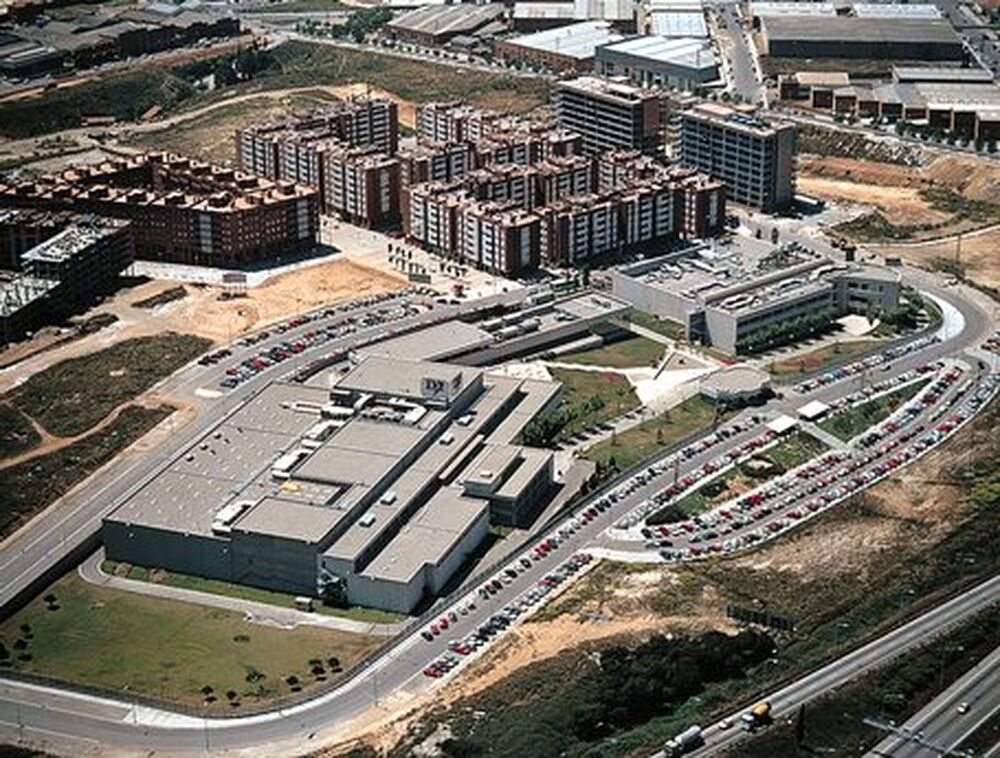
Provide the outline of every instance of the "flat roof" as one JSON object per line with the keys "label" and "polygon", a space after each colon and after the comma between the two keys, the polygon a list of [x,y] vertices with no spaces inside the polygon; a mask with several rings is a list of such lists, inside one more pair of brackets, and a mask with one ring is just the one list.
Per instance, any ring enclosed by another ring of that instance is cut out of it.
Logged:
{"label": "flat roof", "polygon": [[704,38],[708,36],[704,12],[676,11],[657,11],[650,14],[650,33],[662,37],[699,37]]}
{"label": "flat roof", "polygon": [[704,39],[681,38],[677,39],[669,39],[657,36],[633,38],[601,47],[598,52],[598,56],[604,51],[627,55],[661,64],[665,64],[697,70],[715,69],[717,65],[716,58],[708,41]]}
{"label": "flat roof", "polygon": [[750,2],[750,11],[752,16],[757,17],[794,16],[823,16],[827,17],[836,15],[836,8],[832,2],[799,2],[778,0],[773,2],[768,1]]}
{"label": "flat roof", "polygon": [[797,409],[797,413],[802,417],[808,420],[815,419],[829,411],[830,406],[818,400],[813,400]]}
{"label": "flat roof", "polygon": [[547,1],[535,2],[514,2],[513,19],[532,19],[537,20],[562,19],[568,22],[574,20],[575,10],[574,2],[551,2]]}
{"label": "flat roof", "polygon": [[722,368],[713,372],[701,380],[701,386],[721,392],[759,391],[770,383],[770,375],[766,372],[748,365],[737,365]]}
{"label": "flat roof", "polygon": [[504,444],[489,444],[475,457],[460,478],[463,482],[475,484],[484,487],[492,487],[499,481],[503,480],[509,469],[520,457],[520,448],[514,445]]}
{"label": "flat roof", "polygon": [[387,357],[380,355],[365,355],[358,364],[336,382],[337,388],[410,398],[427,398],[423,386],[424,379],[438,380],[447,384],[458,383],[458,393],[482,374],[481,370],[471,367]]}
{"label": "flat roof", "polygon": [[948,21],[941,19],[905,18],[865,18],[838,16],[828,17],[774,16],[763,19],[762,24],[768,40],[785,40],[813,42],[825,41],[862,42],[903,42],[960,45],[961,39]]}
{"label": "flat roof", "polygon": [[549,465],[553,458],[551,451],[527,448],[520,448],[520,463],[494,495],[501,499],[512,500],[520,497],[525,487],[537,475],[540,470]]}
{"label": "flat roof", "polygon": [[783,433],[797,426],[798,422],[796,419],[788,415],[782,414],[775,419],[767,423],[767,428],[771,431],[777,434]]}
{"label": "flat roof", "polygon": [[427,565],[438,565],[474,523],[485,516],[489,508],[488,501],[464,496],[459,487],[446,487],[438,491],[411,519],[368,566],[360,575],[366,578],[407,583]]}
{"label": "flat roof", "polygon": [[967,82],[990,83],[994,81],[993,75],[987,70],[977,67],[964,68],[959,66],[951,67],[938,66],[934,67],[908,67],[892,66],[892,74],[894,79],[899,82]]}
{"label": "flat roof", "polygon": [[913,18],[940,18],[944,15],[936,5],[929,3],[854,3],[852,7],[855,15],[862,18],[885,17],[896,18],[900,17]]}
{"label": "flat roof", "polygon": [[321,542],[348,514],[348,510],[344,507],[315,505],[274,495],[270,495],[265,497],[236,520],[232,527],[233,531],[267,535],[314,544]]}
{"label": "flat roof", "polygon": [[848,72],[801,71],[794,74],[795,80],[798,84],[813,86],[848,86],[850,81]]}
{"label": "flat roof", "polygon": [[379,342],[358,351],[359,355],[371,355],[408,360],[444,360],[457,354],[492,345],[494,341],[493,336],[475,325],[456,320],[452,320],[421,330]]}
{"label": "flat roof", "polygon": [[603,21],[590,21],[563,26],[552,29],[513,38],[507,41],[510,44],[525,48],[547,52],[579,60],[585,60],[595,57],[595,50],[598,46],[623,39],[622,35],[613,31],[610,23]]}

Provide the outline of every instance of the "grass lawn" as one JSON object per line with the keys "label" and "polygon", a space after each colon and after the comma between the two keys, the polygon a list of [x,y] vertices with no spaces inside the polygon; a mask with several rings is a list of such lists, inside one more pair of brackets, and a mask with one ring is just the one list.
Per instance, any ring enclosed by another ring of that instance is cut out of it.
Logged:
{"label": "grass lawn", "polygon": [[707,429],[711,426],[715,415],[714,407],[699,396],[695,396],[664,413],[617,435],[612,439],[603,441],[586,450],[584,457],[592,461],[607,464],[613,459],[619,470],[624,470],[640,460],[650,457],[663,447],[683,438],[698,430]]}
{"label": "grass lawn", "polygon": [[[164,700],[199,705],[205,698],[202,687],[211,687],[217,700],[213,707],[230,709],[226,692],[236,692],[235,701],[246,705],[290,693],[293,686],[312,687],[322,677],[329,680],[377,648],[384,640],[370,636],[309,627],[286,630],[247,623],[241,614],[92,586],[70,572],[0,626],[0,638],[13,655],[13,669],[116,690],[126,690]],[[51,606],[43,599],[51,594],[56,599]],[[298,678],[295,685],[288,684],[289,675]]]}
{"label": "grass lawn", "polygon": [[622,369],[655,366],[663,356],[665,348],[662,344],[641,336],[633,336],[622,340],[604,345],[600,347],[572,353],[559,357],[560,362],[580,364]]}
{"label": "grass lawn", "polygon": [[0,458],[14,457],[28,451],[36,446],[41,442],[41,438],[28,419],[17,409],[6,403],[0,403]]}
{"label": "grass lawn", "polygon": [[681,323],[667,319],[662,319],[659,317],[643,311],[632,311],[629,315],[629,320],[637,325],[651,330],[675,340],[682,340],[685,336],[685,330]]}
{"label": "grass lawn", "polygon": [[5,494],[0,500],[0,536],[6,536],[148,431],[174,411],[173,407],[164,405],[154,409],[129,405],[107,426],[61,449],[0,469],[0,491]]}
{"label": "grass lawn", "polygon": [[[812,435],[797,431],[772,448],[714,479],[650,516],[647,522],[654,525],[682,521],[753,489],[819,455],[826,450],[826,446]],[[752,463],[764,463],[764,468],[755,468]]]}
{"label": "grass lawn", "polygon": [[7,401],[35,420],[51,433],[60,436],[74,436],[86,431],[98,423],[122,403],[128,402],[202,353],[212,344],[208,339],[167,332],[160,335],[130,339],[91,354],[62,361],[32,376],[6,396]]}
{"label": "grass lawn", "polygon": [[[283,607],[294,608],[296,596],[288,594],[175,572],[162,571],[157,579],[158,584],[248,600]],[[337,608],[326,606],[317,600],[314,605],[316,613],[371,623],[394,623],[406,618],[406,616],[378,609],[361,607]],[[142,566],[131,566],[125,577],[141,581],[150,581],[150,569]],[[114,573],[118,563],[107,559],[101,567],[108,574]]]}
{"label": "grass lawn", "polygon": [[775,360],[769,364],[768,371],[776,378],[791,378],[803,374],[815,372],[846,361],[856,355],[877,349],[877,343],[865,340],[844,342],[828,345],[811,352]]}
{"label": "grass lawn", "polygon": [[930,380],[924,380],[906,386],[856,407],[818,422],[819,427],[845,441],[850,439],[887,418],[902,405],[917,394]]}
{"label": "grass lawn", "polygon": [[[568,421],[559,434],[559,439],[565,440],[595,425],[618,417],[638,407],[640,402],[631,385],[623,376],[613,373],[554,368],[550,370],[553,377],[564,385],[564,393],[561,408],[567,412]],[[596,397],[604,402],[599,408],[591,408]]]}

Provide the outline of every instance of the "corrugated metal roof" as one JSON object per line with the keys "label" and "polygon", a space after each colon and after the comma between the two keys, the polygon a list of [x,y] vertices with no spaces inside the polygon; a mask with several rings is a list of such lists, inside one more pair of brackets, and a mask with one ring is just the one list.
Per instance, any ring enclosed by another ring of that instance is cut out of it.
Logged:
{"label": "corrugated metal roof", "polygon": [[662,37],[682,37],[691,38],[695,37],[704,38],[708,36],[704,14],[700,12],[676,11],[658,11],[650,14],[650,33]]}
{"label": "corrugated metal roof", "polygon": [[715,56],[706,40],[690,38],[670,39],[658,36],[645,36],[629,39],[602,47],[603,50],[640,57],[662,63],[667,63],[699,70],[716,66]]}
{"label": "corrugated metal roof", "polygon": [[855,3],[853,6],[854,14],[859,17],[879,17],[934,18],[941,18],[943,14],[937,6],[932,4],[903,4],[881,3]]}
{"label": "corrugated metal roof", "polygon": [[511,39],[510,44],[522,47],[554,53],[571,58],[583,60],[594,57],[596,47],[623,39],[622,35],[613,32],[609,23],[604,21],[593,21],[564,26]]}

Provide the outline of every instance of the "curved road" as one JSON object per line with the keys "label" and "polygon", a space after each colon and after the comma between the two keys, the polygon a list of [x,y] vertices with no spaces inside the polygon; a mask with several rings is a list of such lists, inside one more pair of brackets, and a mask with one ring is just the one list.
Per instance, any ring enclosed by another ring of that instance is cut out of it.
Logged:
{"label": "curved road", "polygon": [[[336,738],[337,728],[369,711],[384,695],[424,691],[435,682],[423,676],[420,671],[446,648],[443,639],[427,642],[415,633],[391,646],[369,668],[336,689],[304,703],[262,715],[204,719],[58,689],[5,680],[0,683],[0,734],[53,745],[58,749],[75,752],[92,742],[130,752],[185,753],[227,748],[293,752],[307,750],[315,742]],[[260,378],[238,388],[184,431],[180,441],[157,453],[157,462],[127,462],[124,471],[110,470],[101,483],[88,485],[75,510],[56,509],[76,540],[96,532],[102,515],[143,480],[217,418],[232,410],[265,385]],[[590,547],[606,528],[670,481],[672,470],[638,487],[593,521],[574,530],[551,558],[540,559],[490,600],[479,600],[476,611],[459,617],[445,637],[460,638],[470,634],[492,614],[530,588],[573,552]],[[990,316],[955,290],[938,287],[930,278],[913,271],[906,278],[944,303],[950,303],[942,329],[942,342],[894,361],[883,379],[902,373],[924,363],[959,354],[980,342],[992,328]],[[64,551],[61,538],[38,525],[28,531],[27,538],[48,549],[12,552],[6,546],[0,564],[0,598],[9,599],[18,588],[37,576]],[[218,377],[219,370],[192,366],[169,384],[189,389],[208,380],[204,377]],[[851,379],[791,398],[796,406],[815,398],[831,397],[851,391]],[[787,411],[788,401],[778,398],[751,414],[770,416]],[[434,319],[457,309],[437,309],[407,320]],[[436,613],[465,599],[443,600]],[[749,425],[751,410],[736,418]],[[293,367],[286,361],[280,373]],[[299,360],[310,360],[308,351]]]}

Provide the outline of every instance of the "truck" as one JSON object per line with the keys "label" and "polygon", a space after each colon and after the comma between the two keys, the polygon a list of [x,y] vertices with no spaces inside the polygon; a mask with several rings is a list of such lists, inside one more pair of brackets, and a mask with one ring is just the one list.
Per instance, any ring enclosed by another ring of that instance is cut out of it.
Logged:
{"label": "truck", "polygon": [[750,732],[761,726],[766,724],[770,721],[771,705],[768,701],[760,701],[753,706],[750,710],[742,714],[741,719],[744,730]]}
{"label": "truck", "polygon": [[679,758],[693,749],[701,745],[703,741],[702,736],[702,727],[695,725],[689,727],[671,739],[664,743],[663,750],[668,758]]}

